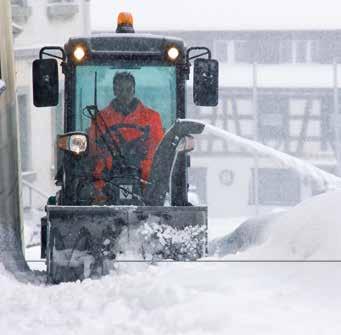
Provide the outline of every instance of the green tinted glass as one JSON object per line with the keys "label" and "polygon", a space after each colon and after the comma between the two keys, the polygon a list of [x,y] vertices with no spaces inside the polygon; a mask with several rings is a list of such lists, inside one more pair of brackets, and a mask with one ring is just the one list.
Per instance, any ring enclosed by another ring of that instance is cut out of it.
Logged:
{"label": "green tinted glass", "polygon": [[95,77],[97,77],[97,107],[100,110],[108,106],[114,97],[113,88],[113,77],[118,72],[129,72],[134,76],[136,84],[135,95],[146,106],[158,112],[161,116],[164,129],[168,129],[171,124],[175,121],[176,113],[176,72],[175,67],[169,66],[143,66],[131,68],[116,68],[113,66],[78,66],[76,70],[76,130],[81,130],[85,131],[89,126],[90,121],[83,113],[84,107],[88,105],[94,105],[95,99]]}

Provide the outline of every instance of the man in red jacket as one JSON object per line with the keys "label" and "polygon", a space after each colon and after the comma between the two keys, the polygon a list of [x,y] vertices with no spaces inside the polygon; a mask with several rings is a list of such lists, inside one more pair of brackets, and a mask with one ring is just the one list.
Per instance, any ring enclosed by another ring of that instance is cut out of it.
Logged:
{"label": "man in red jacket", "polygon": [[163,137],[164,133],[160,116],[157,112],[145,106],[139,99],[135,97],[135,78],[130,72],[119,72],[114,75],[113,82],[114,98],[107,107],[100,111],[92,121],[89,130],[90,153],[95,161],[93,175],[95,179],[95,187],[97,192],[101,194],[106,184],[108,173],[114,169],[118,161],[120,162],[120,169],[124,170],[130,166],[135,166],[140,172],[139,177],[141,178],[142,184],[148,180],[152,164],[153,157],[157,147]]}

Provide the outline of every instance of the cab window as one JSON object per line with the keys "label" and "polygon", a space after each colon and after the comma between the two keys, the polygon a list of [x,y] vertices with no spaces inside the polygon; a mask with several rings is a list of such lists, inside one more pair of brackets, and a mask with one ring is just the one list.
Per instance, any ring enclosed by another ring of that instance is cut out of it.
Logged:
{"label": "cab window", "polygon": [[85,106],[94,105],[95,101],[95,91],[97,91],[97,107],[100,110],[108,106],[114,98],[113,87],[113,78],[117,72],[128,72],[135,77],[135,96],[146,106],[152,109],[160,114],[164,128],[168,129],[175,120],[176,114],[176,71],[174,66],[155,66],[123,67],[91,65],[82,65],[77,67],[76,72],[76,111],[75,130],[85,131],[89,127],[90,121],[83,111]]}

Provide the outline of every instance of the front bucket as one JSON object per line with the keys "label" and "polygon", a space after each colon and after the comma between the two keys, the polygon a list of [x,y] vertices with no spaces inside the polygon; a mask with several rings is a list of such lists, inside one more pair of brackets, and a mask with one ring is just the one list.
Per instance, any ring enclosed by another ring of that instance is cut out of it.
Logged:
{"label": "front bucket", "polygon": [[179,207],[145,206],[141,207],[127,206],[47,206],[47,269],[50,282],[74,281],[80,279],[95,277],[106,274],[112,269],[116,261],[153,261],[162,260],[185,261],[193,261],[206,255],[207,251],[207,207]]}

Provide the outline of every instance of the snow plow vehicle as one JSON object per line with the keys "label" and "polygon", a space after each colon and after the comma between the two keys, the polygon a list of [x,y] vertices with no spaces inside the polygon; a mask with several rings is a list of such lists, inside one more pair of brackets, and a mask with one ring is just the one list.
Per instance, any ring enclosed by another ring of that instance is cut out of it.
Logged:
{"label": "snow plow vehicle", "polygon": [[188,200],[187,172],[190,162],[188,154],[193,148],[193,135],[201,133],[205,125],[186,119],[186,82],[190,77],[190,61],[194,59],[193,96],[195,104],[203,106],[215,106],[218,102],[218,62],[211,58],[211,51],[205,47],[186,48],[182,39],[146,34],[135,34],[130,13],[120,13],[116,33],[86,37],[70,38],[63,48],[56,46],[47,46],[41,49],[39,57],[33,64],[33,75],[34,105],[40,107],[57,106],[59,96],[59,62],[65,78],[64,101],[64,133],[57,136],[57,168],[56,183],[60,188],[56,195],[50,197],[46,208],[47,216],[42,219],[41,232],[42,258],[46,257],[48,278],[51,283],[79,280],[108,273],[116,261],[156,261],[160,260],[191,261],[205,256],[207,252],[207,206],[192,206]]}

